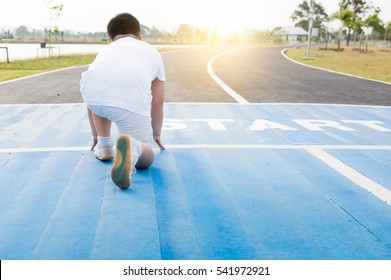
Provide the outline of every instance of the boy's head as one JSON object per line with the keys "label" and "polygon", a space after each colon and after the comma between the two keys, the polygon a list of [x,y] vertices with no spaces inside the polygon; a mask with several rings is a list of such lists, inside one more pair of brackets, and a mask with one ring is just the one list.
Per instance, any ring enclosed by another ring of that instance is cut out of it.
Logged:
{"label": "boy's head", "polygon": [[107,31],[110,38],[112,41],[118,35],[132,34],[139,38],[141,30],[140,27],[140,23],[135,17],[128,13],[123,13],[117,15],[109,21],[108,25],[107,26]]}

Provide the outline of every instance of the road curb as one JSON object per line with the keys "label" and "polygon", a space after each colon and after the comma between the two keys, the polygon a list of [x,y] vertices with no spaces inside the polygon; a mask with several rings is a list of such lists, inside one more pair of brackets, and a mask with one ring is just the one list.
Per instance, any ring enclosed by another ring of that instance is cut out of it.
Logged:
{"label": "road curb", "polygon": [[63,68],[58,69],[45,72],[35,74],[21,77],[13,79],[0,82],[0,86],[6,84],[16,82],[23,80],[28,79],[53,73],[68,70],[75,69],[87,66],[88,65],[81,65],[79,66],[74,66]]}
{"label": "road curb", "polygon": [[331,73],[342,75],[346,76],[360,79],[375,82],[382,83],[387,85],[391,85],[391,83],[383,81],[363,77],[336,71],[331,70],[314,66],[305,64],[297,61],[287,56],[285,52],[294,48],[286,48],[282,50],[281,53],[285,58],[297,64],[311,68],[324,71]]}

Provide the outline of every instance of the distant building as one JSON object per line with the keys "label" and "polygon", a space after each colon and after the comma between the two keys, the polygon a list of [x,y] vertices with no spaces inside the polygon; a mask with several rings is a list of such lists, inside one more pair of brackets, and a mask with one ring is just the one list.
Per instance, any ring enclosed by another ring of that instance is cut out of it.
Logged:
{"label": "distant building", "polygon": [[291,43],[304,41],[307,40],[308,32],[303,29],[304,28],[298,27],[287,27],[279,30],[276,34],[276,35],[281,37],[279,38],[284,41],[291,42]]}

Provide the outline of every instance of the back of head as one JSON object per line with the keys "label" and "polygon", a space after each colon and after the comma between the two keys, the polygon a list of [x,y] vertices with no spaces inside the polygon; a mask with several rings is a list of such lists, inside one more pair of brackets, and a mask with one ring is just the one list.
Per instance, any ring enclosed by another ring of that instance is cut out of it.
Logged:
{"label": "back of head", "polygon": [[135,17],[128,13],[123,13],[117,15],[109,21],[108,25],[107,26],[107,31],[110,38],[113,39],[118,35],[132,34],[138,37],[140,34],[140,23]]}

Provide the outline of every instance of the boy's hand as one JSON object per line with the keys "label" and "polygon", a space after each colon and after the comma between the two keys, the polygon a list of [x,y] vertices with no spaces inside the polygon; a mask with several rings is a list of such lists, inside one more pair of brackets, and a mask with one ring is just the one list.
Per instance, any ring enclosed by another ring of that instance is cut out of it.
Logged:
{"label": "boy's hand", "polygon": [[158,145],[161,150],[164,150],[165,148],[162,144],[160,138],[160,136],[154,136],[154,139],[155,141]]}

